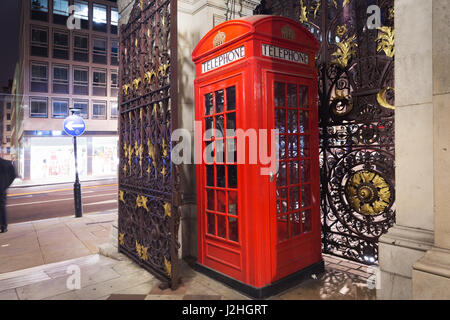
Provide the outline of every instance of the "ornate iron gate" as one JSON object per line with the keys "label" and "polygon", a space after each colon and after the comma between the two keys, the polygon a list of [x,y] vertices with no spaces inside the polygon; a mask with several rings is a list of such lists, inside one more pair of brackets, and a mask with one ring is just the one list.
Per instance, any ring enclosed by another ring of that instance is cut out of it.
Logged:
{"label": "ornate iron gate", "polygon": [[178,234],[180,215],[178,209],[180,202],[178,195],[179,177],[178,168],[172,164],[171,157],[172,144],[171,133],[177,126],[177,0],[136,0],[127,25],[121,27],[121,62],[120,129],[119,205],[119,250],[137,262],[170,287],[174,288],[178,286],[179,274],[178,251],[179,247]]}
{"label": "ornate iron gate", "polygon": [[[395,221],[394,188],[395,184],[394,157],[394,0],[263,0],[254,13],[276,14],[290,17],[303,23],[322,43],[317,62],[319,70],[319,96],[321,164],[321,203],[323,234],[323,252],[372,265],[378,260],[378,238],[392,226]],[[381,24],[375,28],[368,28],[377,22],[378,12]]]}

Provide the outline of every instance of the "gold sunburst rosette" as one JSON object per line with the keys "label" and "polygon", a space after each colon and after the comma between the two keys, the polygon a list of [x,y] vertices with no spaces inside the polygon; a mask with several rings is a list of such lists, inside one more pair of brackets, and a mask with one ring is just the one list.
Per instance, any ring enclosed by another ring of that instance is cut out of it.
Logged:
{"label": "gold sunburst rosette", "polygon": [[351,207],[356,211],[364,215],[372,216],[381,214],[387,208],[388,208],[391,202],[391,188],[384,178],[377,172],[366,170],[361,170],[351,175],[347,183],[345,191],[346,196]]}

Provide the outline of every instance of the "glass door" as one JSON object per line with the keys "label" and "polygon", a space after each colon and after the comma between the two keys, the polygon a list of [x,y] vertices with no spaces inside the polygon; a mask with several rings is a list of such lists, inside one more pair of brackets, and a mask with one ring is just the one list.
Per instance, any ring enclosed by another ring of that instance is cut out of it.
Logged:
{"label": "glass door", "polygon": [[279,279],[300,269],[309,250],[307,238],[311,238],[313,227],[312,166],[312,158],[315,147],[312,143],[311,134],[312,119],[313,115],[309,80],[295,77],[272,75],[269,77],[268,100],[269,114],[273,114],[274,127],[279,130],[278,153],[278,171],[275,176],[275,181],[271,186],[273,195],[276,200],[272,217],[275,221],[272,225],[272,240],[274,248],[273,267],[274,279]]}
{"label": "glass door", "polygon": [[242,214],[239,202],[239,188],[242,183],[239,178],[238,172],[237,143],[236,131],[239,120],[239,111],[242,106],[242,91],[240,77],[234,77],[203,87],[200,92],[203,106],[201,115],[203,130],[202,153],[203,157],[201,189],[203,202],[202,207],[202,228],[201,233],[203,262],[208,266],[241,281],[244,277],[242,246]]}

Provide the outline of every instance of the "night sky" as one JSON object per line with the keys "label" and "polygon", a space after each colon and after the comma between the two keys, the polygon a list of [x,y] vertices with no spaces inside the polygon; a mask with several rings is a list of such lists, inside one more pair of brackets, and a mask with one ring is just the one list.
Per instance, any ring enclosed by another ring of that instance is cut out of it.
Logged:
{"label": "night sky", "polygon": [[19,23],[18,2],[24,0],[0,0],[0,37],[1,43],[0,48],[0,85],[3,86],[7,84],[8,79],[12,79],[14,75],[15,67],[18,57],[18,43]]}

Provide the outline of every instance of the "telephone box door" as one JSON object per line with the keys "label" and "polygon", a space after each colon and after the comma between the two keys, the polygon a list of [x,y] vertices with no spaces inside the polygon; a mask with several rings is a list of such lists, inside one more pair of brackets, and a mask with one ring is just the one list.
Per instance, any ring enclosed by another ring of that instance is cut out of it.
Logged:
{"label": "telephone box door", "polygon": [[204,178],[200,183],[200,190],[203,194],[201,225],[199,232],[201,246],[200,247],[199,257],[204,265],[240,280],[244,281],[244,256],[242,252],[242,229],[243,214],[239,202],[239,187],[242,183],[238,173],[236,145],[236,130],[239,119],[239,113],[242,107],[242,85],[240,76],[235,76],[227,79],[218,81],[205,86],[200,89],[200,99],[202,108],[199,113],[201,116],[204,135],[202,143],[204,152],[200,176]]}
{"label": "telephone box door", "polygon": [[318,180],[319,172],[317,161],[318,149],[317,130],[313,124],[317,122],[317,109],[312,107],[316,104],[314,94],[317,85],[312,79],[269,73],[267,87],[268,102],[269,126],[279,130],[278,165],[278,172],[270,186],[271,198],[276,199],[271,206],[271,233],[273,249],[272,254],[272,273],[274,282],[317,261],[317,256],[320,256],[320,241],[319,190]]}

